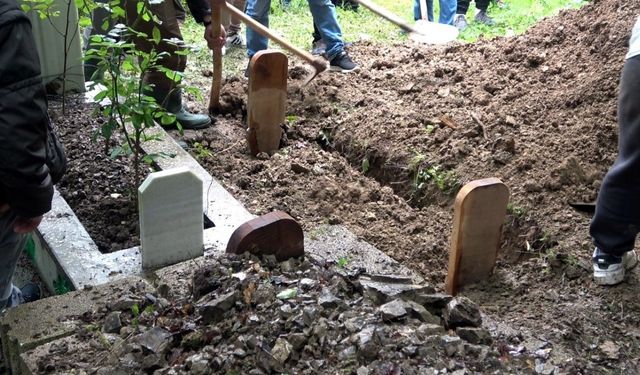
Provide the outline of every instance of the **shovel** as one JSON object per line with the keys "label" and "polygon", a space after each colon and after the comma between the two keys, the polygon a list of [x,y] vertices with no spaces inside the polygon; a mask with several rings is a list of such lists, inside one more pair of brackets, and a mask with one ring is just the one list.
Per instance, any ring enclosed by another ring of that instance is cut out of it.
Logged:
{"label": "shovel", "polygon": [[[209,114],[218,114],[220,109],[220,98],[222,75],[222,46],[216,46],[213,50],[213,76],[209,104]],[[210,5],[212,10],[211,19],[213,29],[214,37],[216,40],[220,37],[221,27],[221,7],[216,0],[212,0]]]}
{"label": "shovel", "polygon": [[295,55],[309,63],[313,69],[311,73],[304,81],[305,85],[315,78],[319,74],[328,69],[328,62],[321,57],[314,57],[309,53],[294,46],[289,42],[275,34],[270,30],[227,2],[224,3],[229,13],[233,14],[248,26],[261,35],[277,43]]}
{"label": "shovel", "polygon": [[427,44],[443,44],[455,40],[458,36],[459,32],[457,28],[453,26],[426,21],[426,1],[420,0],[421,11],[423,19],[416,22],[415,26],[411,26],[399,17],[376,5],[368,0],[356,0],[369,10],[396,25],[405,31],[410,33],[409,38],[417,42]]}

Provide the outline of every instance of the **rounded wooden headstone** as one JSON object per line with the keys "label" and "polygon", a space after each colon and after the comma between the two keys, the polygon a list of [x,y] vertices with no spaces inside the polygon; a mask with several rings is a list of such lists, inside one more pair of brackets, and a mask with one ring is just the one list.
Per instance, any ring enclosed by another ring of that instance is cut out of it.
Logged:
{"label": "rounded wooden headstone", "polygon": [[254,156],[262,152],[271,153],[279,149],[282,132],[281,124],[285,123],[287,91],[288,60],[285,54],[279,51],[271,50],[263,50],[255,54],[250,61],[249,70],[249,82],[247,112],[248,129],[247,138],[250,150]]}
{"label": "rounded wooden headstone", "polygon": [[446,281],[446,292],[454,296],[460,287],[487,279],[493,271],[500,244],[502,227],[505,221],[507,205],[509,200],[509,191],[506,185],[496,178],[490,178],[473,181],[465,185],[459,192],[455,200],[454,217],[448,271]]}
{"label": "rounded wooden headstone", "polygon": [[240,254],[246,252],[250,252],[254,254],[271,255],[275,255],[278,261],[283,261],[290,258],[302,256],[304,253],[304,240],[302,228],[293,218],[283,211],[275,211],[251,220],[243,224],[234,231],[228,243],[226,253]]}

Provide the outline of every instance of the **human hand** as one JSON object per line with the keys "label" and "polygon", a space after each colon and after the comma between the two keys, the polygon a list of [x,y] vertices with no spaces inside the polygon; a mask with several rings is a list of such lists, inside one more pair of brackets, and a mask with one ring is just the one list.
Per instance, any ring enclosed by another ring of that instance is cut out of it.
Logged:
{"label": "human hand", "polygon": [[28,233],[34,230],[40,223],[42,219],[42,216],[31,218],[27,218],[17,217],[13,225],[13,229],[15,233],[22,234]]}
{"label": "human hand", "polygon": [[215,48],[222,48],[226,41],[226,31],[222,25],[220,27],[220,37],[215,39],[213,31],[213,26],[210,24],[205,27],[205,32],[204,37],[208,44],[208,48],[212,50]]}

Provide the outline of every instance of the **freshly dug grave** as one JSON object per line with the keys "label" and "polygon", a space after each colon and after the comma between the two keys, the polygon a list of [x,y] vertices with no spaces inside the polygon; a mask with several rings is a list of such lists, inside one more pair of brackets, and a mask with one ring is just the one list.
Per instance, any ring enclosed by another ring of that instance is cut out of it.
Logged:
{"label": "freshly dug grave", "polygon": [[[455,187],[476,178],[499,177],[509,186],[512,195],[502,255],[494,278],[484,285],[468,289],[466,293],[481,304],[497,322],[494,331],[515,345],[532,336],[551,348],[551,362],[570,372],[639,371],[640,348],[637,344],[640,306],[633,298],[638,280],[634,272],[623,285],[612,289],[597,288],[591,281],[589,259],[592,247],[588,234],[589,217],[571,210],[567,202],[594,200],[602,177],[615,158],[617,144],[616,103],[618,81],[631,27],[640,9],[640,4],[611,0],[600,0],[544,21],[522,36],[476,43],[472,45],[454,44],[438,48],[415,45],[389,46],[358,44],[351,51],[363,69],[355,75],[322,75],[308,87],[300,87],[300,81],[290,81],[286,148],[271,157],[250,158],[243,140],[244,126],[234,116],[221,120],[217,128],[189,137],[214,151],[211,157],[202,156],[209,169],[254,213],[264,213],[277,208],[287,210],[309,230],[320,222],[341,222],[368,241],[441,287],[446,265]],[[241,113],[246,83],[232,78],[223,88],[235,116]],[[299,76],[298,67],[291,71],[292,78]]]}
{"label": "freshly dug grave", "polygon": [[[187,136],[195,154],[253,213],[260,214],[279,208],[289,212],[311,231],[318,223],[341,223],[396,259],[417,270],[440,289],[444,280],[455,188],[469,179],[498,176],[511,188],[512,200],[501,257],[493,280],[465,291],[487,314],[486,323],[498,339],[525,352],[530,348],[548,350],[549,362],[570,373],[639,371],[640,348],[637,344],[640,306],[634,298],[638,281],[635,273],[619,288],[599,289],[590,282],[588,218],[571,210],[566,204],[570,200],[593,200],[601,179],[616,154],[616,89],[630,29],[640,4],[609,0],[601,0],[542,22],[523,36],[468,45],[454,44],[437,48],[414,45],[383,46],[359,43],[351,51],[364,70],[354,75],[323,75],[306,88],[293,79],[289,93],[290,103],[286,147],[273,157],[251,158],[246,150],[242,120],[246,81],[228,79],[223,90],[229,116],[220,120],[216,128]],[[214,151],[210,157],[195,142]],[[290,73],[299,79],[298,67]]]}
{"label": "freshly dug grave", "polygon": [[92,374],[148,373],[159,374],[259,374],[282,373],[309,374],[353,374],[524,373],[550,368],[541,360],[548,352],[531,348],[519,359],[508,354],[518,349],[501,342],[494,343],[488,331],[479,327],[482,319],[477,306],[467,298],[457,298],[433,293],[432,287],[411,284],[401,277],[365,275],[357,269],[349,270],[335,264],[318,264],[300,258],[278,263],[273,256],[260,258],[244,255],[235,258],[207,259],[194,271],[191,280],[180,280],[185,285],[159,285],[167,294],[163,296],[132,287],[125,294],[101,308],[73,317],[65,317],[65,321],[78,327],[75,334],[24,355],[37,365],[38,373],[57,373],[75,371]]}

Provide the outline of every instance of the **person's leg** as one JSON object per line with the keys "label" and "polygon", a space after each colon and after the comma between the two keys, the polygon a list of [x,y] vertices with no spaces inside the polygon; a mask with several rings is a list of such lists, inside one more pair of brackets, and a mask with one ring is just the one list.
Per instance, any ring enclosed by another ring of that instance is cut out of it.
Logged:
{"label": "person's leg", "polygon": [[440,10],[439,19],[439,23],[444,24],[452,25],[453,23],[457,8],[457,4],[456,0],[439,0]]}
{"label": "person's leg", "polygon": [[590,232],[597,247],[607,253],[618,256],[633,249],[636,236],[640,230],[640,108],[637,104],[640,100],[640,55],[626,61],[622,75],[620,86],[619,106],[618,110],[619,132],[618,157],[604,178],[598,197],[595,214],[590,227]]}
{"label": "person's leg", "polygon": [[[149,37],[135,37],[133,41],[138,49],[148,53],[154,50],[159,53],[165,52],[167,53],[158,63],[166,68],[174,71],[183,72],[186,67],[186,57],[174,52],[184,49],[172,43],[167,43],[167,39],[183,40],[175,15],[175,9],[173,1],[155,2],[149,5],[150,11],[159,19],[160,23],[156,23],[151,20],[146,22],[137,12],[137,0],[125,0],[125,4],[127,13],[127,24],[135,30],[145,34]],[[154,84],[157,90],[165,92],[165,95],[175,87],[175,83],[166,76],[164,72],[153,71],[146,73],[144,78],[146,82]],[[154,43],[151,38],[155,26],[160,32],[161,40],[158,44]],[[165,98],[160,98],[159,103],[163,103]]]}
{"label": "person's leg", "polygon": [[[127,14],[127,24],[135,30],[147,35],[149,37],[134,37],[134,43],[139,50],[147,52],[155,51],[159,53],[167,52],[158,62],[164,68],[178,72],[184,72],[187,61],[185,56],[175,52],[184,50],[184,46],[169,42],[167,40],[183,41],[175,11],[174,1],[168,1],[148,3],[150,11],[157,17],[160,23],[156,23],[152,20],[146,21],[137,13],[137,0],[125,0],[125,6]],[[166,76],[165,72],[154,70],[146,73],[143,78],[145,83],[153,86],[153,90],[149,94],[154,97],[159,104],[169,112],[175,114],[178,122],[184,129],[199,129],[207,127],[212,123],[209,115],[198,115],[187,112],[182,105],[181,90],[177,89],[175,81]],[[155,26],[160,31],[161,41],[156,44],[151,38]]]}
{"label": "person's leg", "polygon": [[313,25],[313,29],[314,28],[312,36],[313,38],[313,43],[314,43],[321,40],[322,38],[320,31],[318,28],[318,27],[314,21]]}
{"label": "person's leg", "polygon": [[[248,0],[247,5],[246,14],[268,28],[269,22],[269,18],[268,20],[271,0]],[[247,26],[246,30],[247,48],[247,55],[250,59],[256,53],[261,50],[264,50],[268,48],[268,38],[261,35],[256,32],[251,28]]]}
{"label": "person's leg", "polygon": [[470,4],[470,0],[458,0],[456,6],[456,13],[453,20],[453,25],[461,31],[465,30],[468,26],[466,18],[466,14],[468,10]]}
{"label": "person's leg", "polygon": [[344,44],[340,27],[338,23],[335,7],[331,1],[332,0],[308,0],[309,5],[313,18],[314,22],[317,26],[323,39],[327,45],[326,54],[329,61],[344,51]]}
{"label": "person's leg", "polygon": [[[427,8],[426,12],[427,18],[428,21],[433,22],[434,17],[433,0],[425,0],[425,1]],[[414,2],[414,6],[413,10],[414,14],[414,20],[416,21],[422,19],[422,16],[420,4],[420,0],[415,0]]]}
{"label": "person's leg", "polygon": [[427,19],[429,22],[433,22],[434,20],[434,1],[432,0],[425,0],[427,8]]}
{"label": "person's leg", "polygon": [[490,0],[475,0],[476,7],[479,11],[484,12],[486,12],[490,3]]}
{"label": "person's leg", "polygon": [[479,11],[476,15],[475,17],[475,21],[478,22],[491,26],[494,25],[495,22],[488,16],[487,11],[490,1],[491,0],[476,0],[476,7],[477,7]]}
{"label": "person's leg", "polygon": [[313,36],[312,47],[312,55],[321,55],[325,54],[326,50],[326,44],[322,38],[320,31],[314,21],[313,25],[314,29],[312,36]]}
{"label": "person's leg", "polygon": [[466,15],[467,12],[470,4],[470,0],[458,0],[456,6],[456,14]]}
{"label": "person's leg", "polygon": [[181,0],[173,0],[174,4],[175,11],[176,17],[178,21],[183,22],[186,20],[186,11],[183,4]]}
{"label": "person's leg", "polygon": [[18,234],[13,231],[12,224],[16,217],[11,211],[0,214],[0,252],[3,254],[0,258],[0,309],[14,306],[19,303],[19,289],[12,285],[12,280],[18,260],[25,243],[27,236],[23,234]]}
{"label": "person's leg", "polygon": [[[228,47],[235,46],[240,46],[245,45],[241,35],[241,20],[234,16],[229,16],[227,12],[223,12],[223,19],[225,19],[226,23],[222,23],[227,31],[227,39],[226,44]],[[232,2],[236,8],[244,12],[246,5],[246,0],[236,0]]]}

